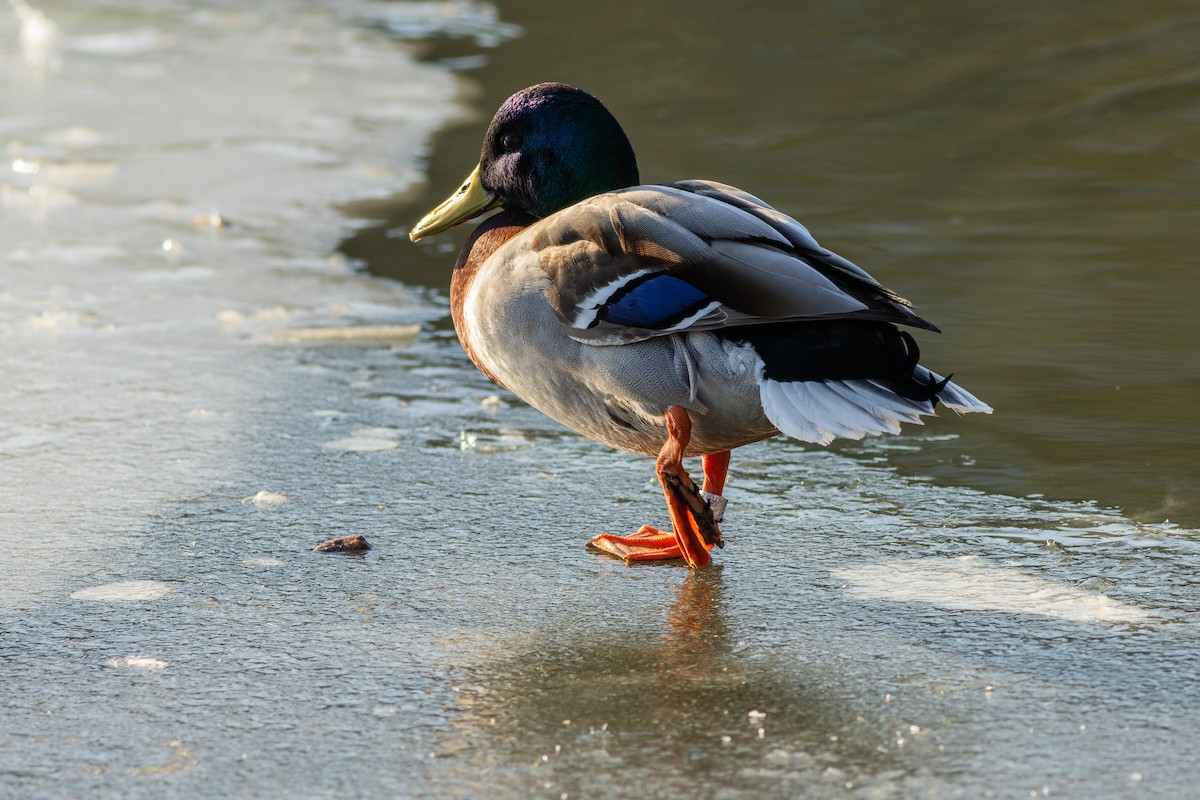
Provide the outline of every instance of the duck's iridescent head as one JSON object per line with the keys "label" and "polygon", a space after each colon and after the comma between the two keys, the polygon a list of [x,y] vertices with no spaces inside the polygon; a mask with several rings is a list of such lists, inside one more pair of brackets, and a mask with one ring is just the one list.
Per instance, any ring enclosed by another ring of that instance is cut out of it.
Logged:
{"label": "duck's iridescent head", "polygon": [[594,96],[566,84],[546,83],[525,89],[509,98],[494,116],[484,140],[480,160],[481,184],[496,194],[504,207],[522,210],[540,218],[601,192],[637,185],[639,178],[635,155],[628,139],[613,115]]}
{"label": "duck's iridescent head", "polygon": [[484,139],[478,166],[458,190],[417,224],[409,234],[413,241],[451,227],[498,206],[523,211],[539,219],[599,193],[635,185],[639,182],[637,163],[630,142],[612,114],[593,95],[562,83],[543,83],[523,90],[511,96],[494,115]]}

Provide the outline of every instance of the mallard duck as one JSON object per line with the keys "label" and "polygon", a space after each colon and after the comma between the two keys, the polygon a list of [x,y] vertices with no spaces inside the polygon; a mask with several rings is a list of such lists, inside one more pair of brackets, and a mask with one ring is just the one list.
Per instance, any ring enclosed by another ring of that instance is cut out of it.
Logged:
{"label": "mallard duck", "polygon": [[[599,100],[576,87],[546,82],[517,92],[500,107],[486,130],[479,163],[460,187],[409,231],[413,242],[499,208],[472,232],[459,254],[451,282],[452,319],[466,354],[487,377],[567,427],[616,449],[653,456],[672,524],[670,532],[646,526],[630,536],[600,534],[588,545],[629,561],[683,558],[691,568],[709,564],[712,546],[721,546],[722,495],[732,449],[780,433],[814,445],[900,431],[901,423],[919,423],[940,404],[959,413],[992,411],[963,388],[919,364],[916,340],[900,326],[938,332],[904,299],[854,264],[821,246],[803,225],[744,191],[712,181],[689,180],[663,185],[641,185],[634,150],[618,122]],[[689,455],[702,459],[703,485],[698,489],[681,463]]]}

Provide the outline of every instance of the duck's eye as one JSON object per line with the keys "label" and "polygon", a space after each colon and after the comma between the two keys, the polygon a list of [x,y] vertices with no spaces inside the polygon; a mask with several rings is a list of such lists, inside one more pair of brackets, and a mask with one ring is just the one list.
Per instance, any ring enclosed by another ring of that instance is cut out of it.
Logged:
{"label": "duck's eye", "polygon": [[515,150],[520,144],[520,137],[513,133],[505,133],[502,137],[500,142],[503,149],[507,151]]}

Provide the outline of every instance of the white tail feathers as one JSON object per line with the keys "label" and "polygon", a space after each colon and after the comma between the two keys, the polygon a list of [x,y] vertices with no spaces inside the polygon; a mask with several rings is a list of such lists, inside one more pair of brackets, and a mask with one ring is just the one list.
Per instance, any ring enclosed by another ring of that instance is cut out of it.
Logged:
{"label": "white tail feathers", "polygon": [[[872,379],[813,381],[775,381],[764,377],[760,382],[760,397],[765,415],[782,433],[802,441],[826,445],[836,438],[861,439],[866,436],[900,432],[900,423],[923,424],[920,417],[935,415],[934,402],[907,398]],[[991,408],[954,383],[948,382],[938,393],[938,400],[948,408],[959,413],[992,413]],[[917,367],[916,378],[922,382],[940,382],[944,379],[923,367]]]}
{"label": "white tail feathers", "polygon": [[[952,382],[948,382],[938,393],[938,401],[949,409],[959,414],[974,413],[992,414],[993,409],[960,386]],[[921,381],[941,383],[944,379],[939,375],[923,367],[918,365],[914,372],[914,377]]]}

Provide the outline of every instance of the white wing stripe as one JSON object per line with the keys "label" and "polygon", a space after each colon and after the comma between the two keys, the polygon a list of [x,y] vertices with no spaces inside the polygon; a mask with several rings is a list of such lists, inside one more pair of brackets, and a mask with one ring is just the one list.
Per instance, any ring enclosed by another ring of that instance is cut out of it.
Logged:
{"label": "white wing stripe", "polygon": [[677,323],[669,327],[662,329],[666,332],[673,332],[685,330],[695,323],[702,319],[712,312],[718,310],[721,306],[720,301],[712,301],[698,311]]}
{"label": "white wing stripe", "polygon": [[614,294],[630,282],[654,271],[647,268],[624,275],[615,280],[594,289],[576,303],[577,312],[571,326],[580,330],[587,330],[596,319],[599,308],[611,299]]}

